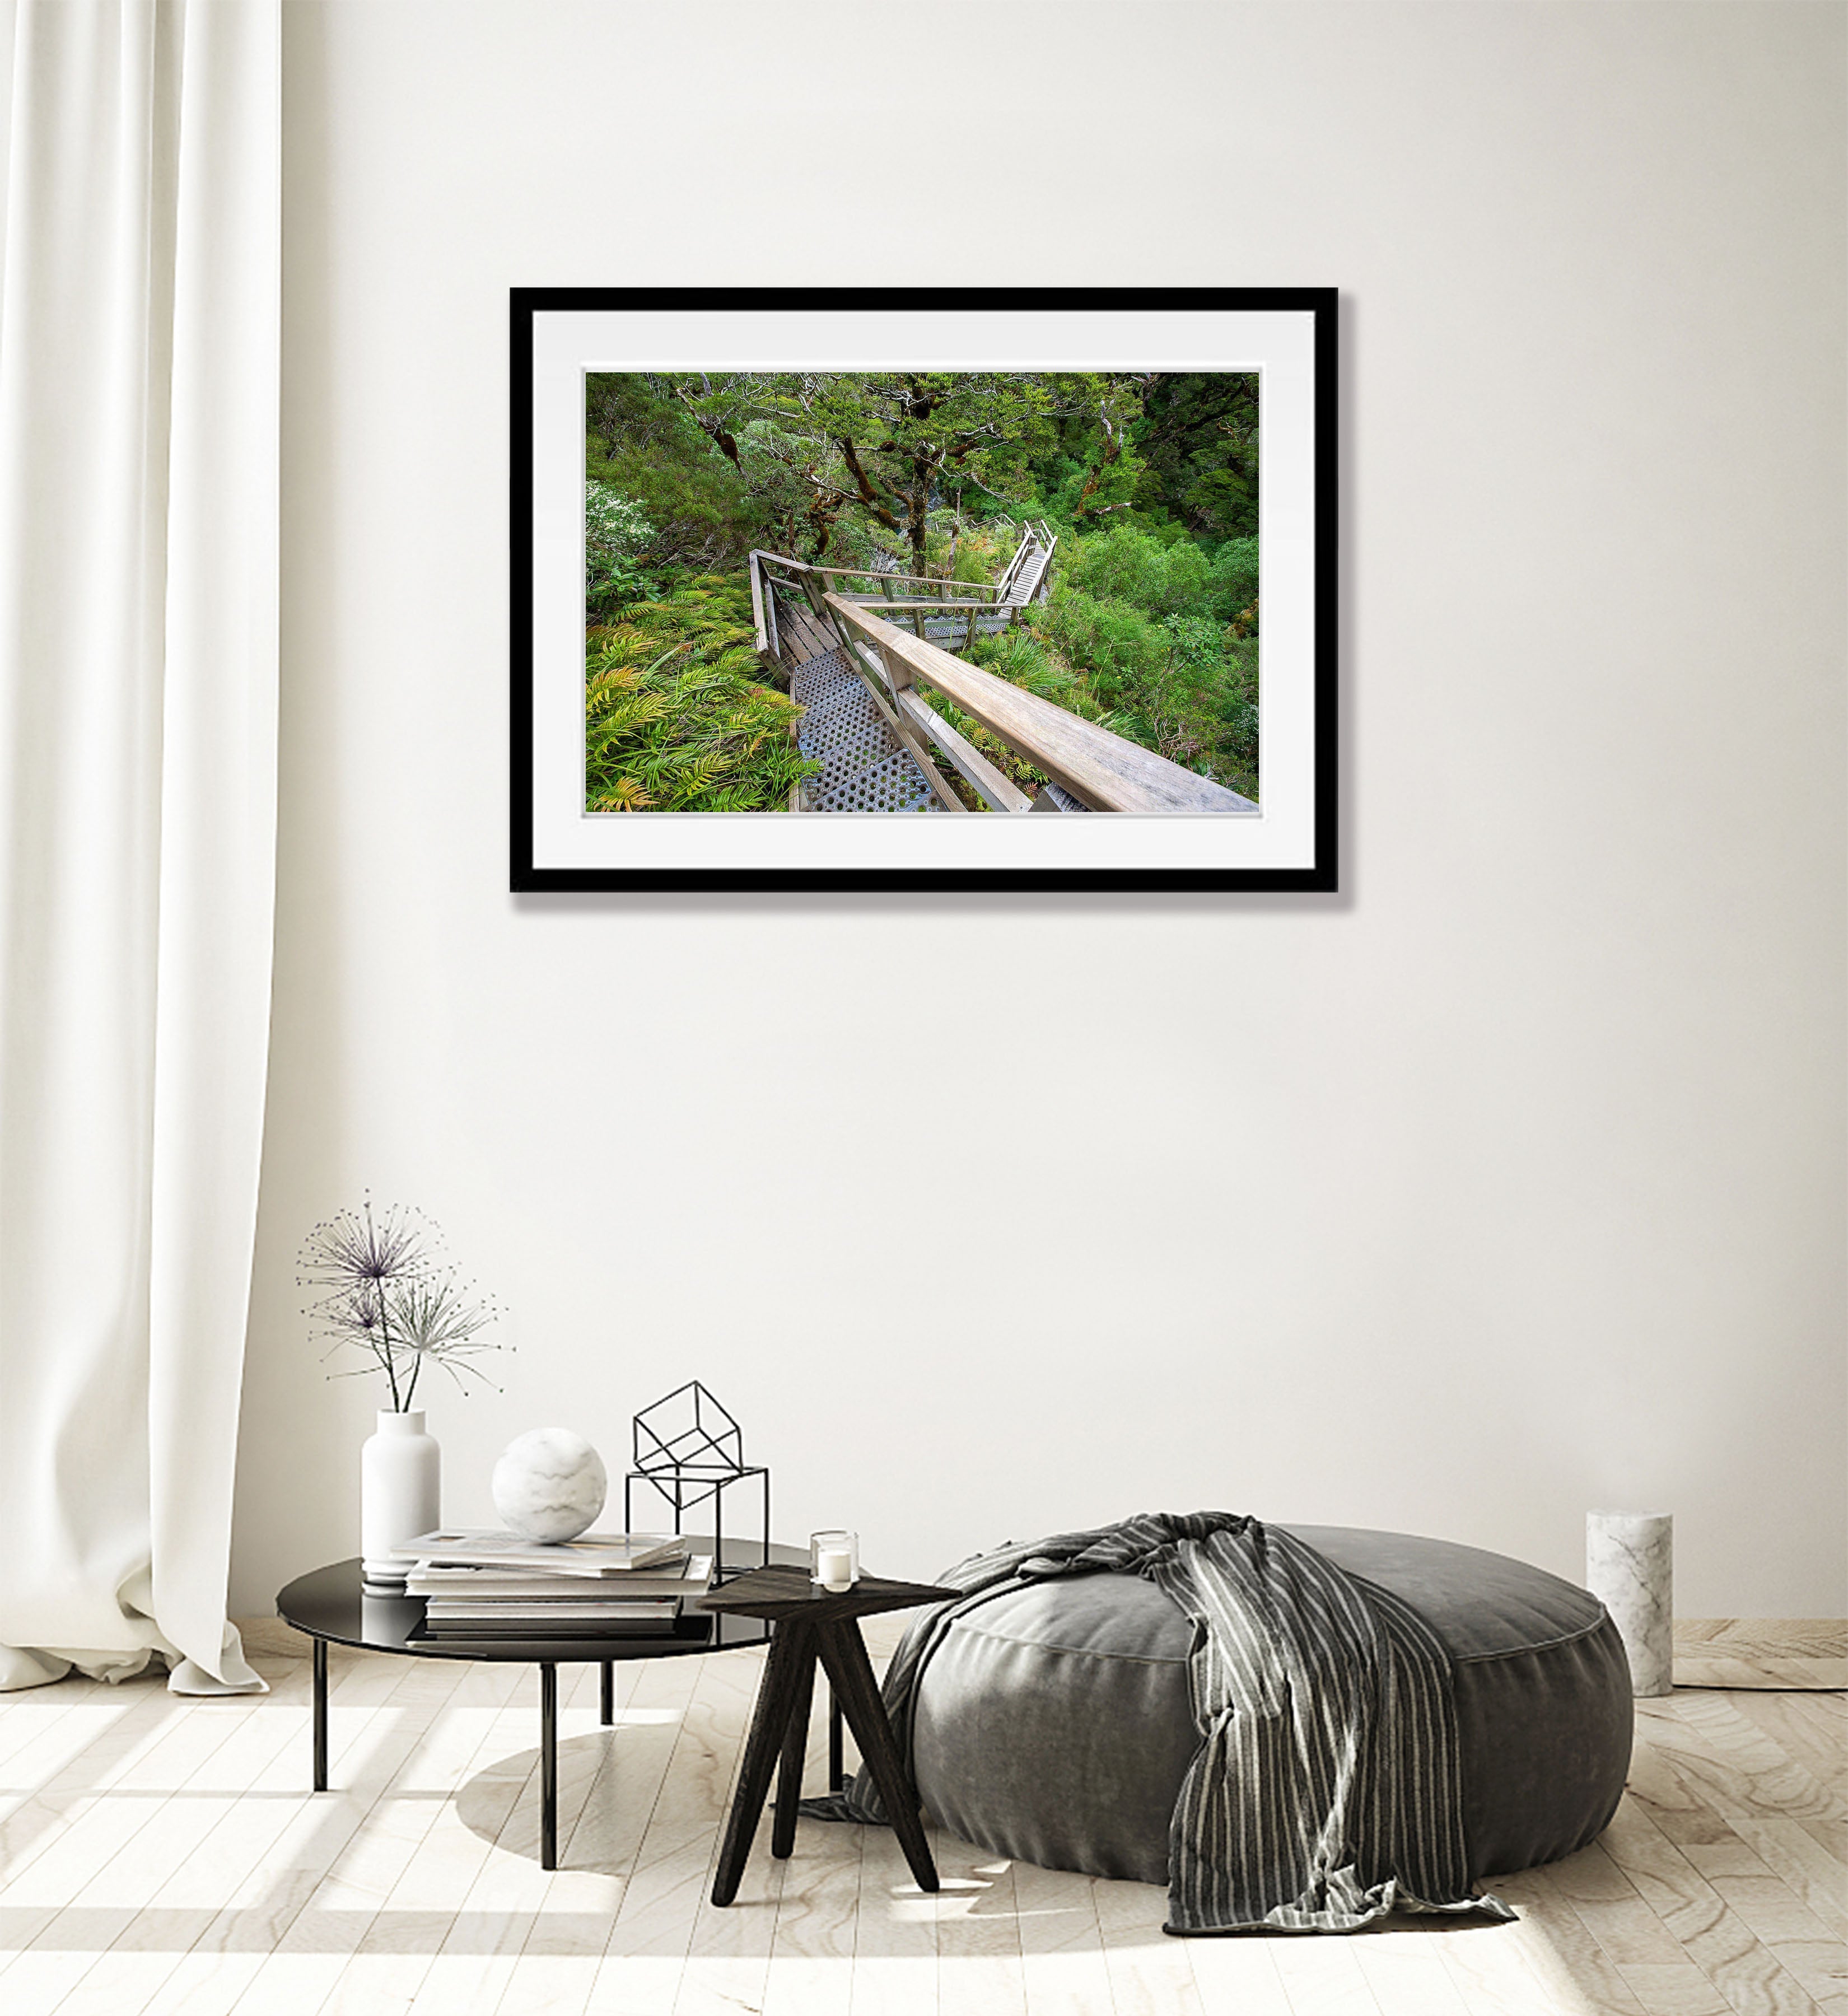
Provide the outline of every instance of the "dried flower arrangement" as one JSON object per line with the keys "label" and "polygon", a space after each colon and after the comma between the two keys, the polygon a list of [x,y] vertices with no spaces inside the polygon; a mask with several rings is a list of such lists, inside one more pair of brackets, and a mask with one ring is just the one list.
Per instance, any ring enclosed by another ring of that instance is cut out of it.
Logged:
{"label": "dried flower arrangement", "polygon": [[500,1306],[445,1260],[441,1229],[422,1213],[394,1204],[375,1214],[369,1194],[358,1210],[347,1209],[314,1226],[298,1256],[297,1286],[321,1291],[303,1310],[329,1355],[350,1346],[365,1352],[373,1363],[330,1373],[330,1377],[364,1376],[383,1370],[388,1382],[392,1412],[409,1412],[425,1365],[439,1366],[466,1391],[465,1375],[492,1384],[471,1359],[486,1352],[513,1348],[485,1340],[481,1334],[501,1316]]}

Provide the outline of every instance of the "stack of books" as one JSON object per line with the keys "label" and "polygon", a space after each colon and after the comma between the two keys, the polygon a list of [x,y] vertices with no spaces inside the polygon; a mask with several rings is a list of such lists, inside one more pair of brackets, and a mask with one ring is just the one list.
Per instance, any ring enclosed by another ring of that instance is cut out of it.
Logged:
{"label": "stack of books", "polygon": [[663,1535],[585,1535],[567,1543],[539,1543],[505,1532],[448,1532],[426,1534],[405,1544],[419,1557],[406,1582],[407,1594],[426,1599],[423,1637],[481,1641],[672,1635],[686,1598],[703,1594],[711,1583],[712,1559],[693,1554],[685,1539]]}

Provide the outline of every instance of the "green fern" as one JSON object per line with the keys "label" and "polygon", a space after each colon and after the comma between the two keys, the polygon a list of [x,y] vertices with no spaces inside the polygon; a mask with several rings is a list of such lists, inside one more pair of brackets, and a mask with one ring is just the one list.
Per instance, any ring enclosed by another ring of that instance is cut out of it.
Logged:
{"label": "green fern", "polygon": [[591,812],[773,812],[786,810],[793,785],[820,767],[800,757],[791,731],[802,711],[787,697],[760,682],[747,586],[737,578],[706,574],[657,601],[630,606],[617,624],[595,627],[587,633],[585,669],[586,809]]}

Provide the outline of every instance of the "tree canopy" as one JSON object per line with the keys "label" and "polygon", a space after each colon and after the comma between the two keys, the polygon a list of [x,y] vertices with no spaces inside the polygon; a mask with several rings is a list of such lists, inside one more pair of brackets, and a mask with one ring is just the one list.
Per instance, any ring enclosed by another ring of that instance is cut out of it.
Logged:
{"label": "tree canopy", "polygon": [[1209,543],[1255,533],[1259,405],[1254,373],[919,372],[593,373],[586,404],[589,470],[635,501],[665,532],[662,559],[697,565],[738,556],[757,538],[809,561],[861,556],[866,546],[909,549],[912,572],[924,573],[931,513],[947,508],[976,522],[996,515],[1046,515],[1071,531],[1092,531],[1117,517]]}

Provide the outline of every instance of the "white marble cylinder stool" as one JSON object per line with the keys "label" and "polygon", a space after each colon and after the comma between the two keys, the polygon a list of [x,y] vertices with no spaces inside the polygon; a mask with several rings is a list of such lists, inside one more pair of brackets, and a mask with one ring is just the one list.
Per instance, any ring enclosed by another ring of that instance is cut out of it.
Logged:
{"label": "white marble cylinder stool", "polygon": [[1595,1511],[1587,1513],[1586,1587],[1601,1600],[1617,1625],[1628,1656],[1634,1693],[1638,1698],[1667,1696],[1673,1687],[1672,1514]]}

